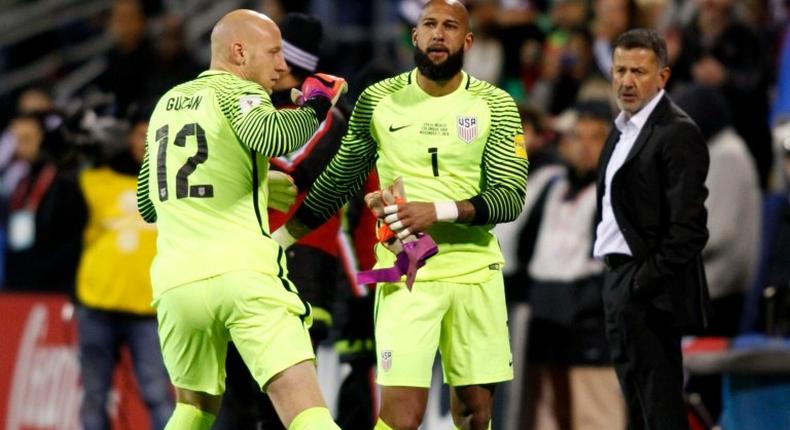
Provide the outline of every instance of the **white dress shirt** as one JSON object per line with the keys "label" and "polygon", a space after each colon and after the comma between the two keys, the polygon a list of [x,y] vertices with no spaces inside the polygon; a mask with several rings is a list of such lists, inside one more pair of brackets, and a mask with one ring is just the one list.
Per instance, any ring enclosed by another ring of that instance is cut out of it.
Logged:
{"label": "white dress shirt", "polygon": [[602,200],[602,217],[596,229],[596,241],[594,245],[593,256],[599,259],[608,254],[618,254],[633,255],[621,231],[613,212],[611,201],[611,190],[612,178],[624,163],[643,127],[649,117],[665,93],[662,88],[647,105],[634,115],[629,118],[627,114],[621,111],[613,123],[621,133],[606,167],[605,178],[605,190]]}

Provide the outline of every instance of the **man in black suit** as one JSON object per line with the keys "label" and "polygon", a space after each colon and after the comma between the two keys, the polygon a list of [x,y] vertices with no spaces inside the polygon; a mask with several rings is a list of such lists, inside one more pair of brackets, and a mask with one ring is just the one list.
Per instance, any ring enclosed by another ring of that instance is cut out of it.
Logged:
{"label": "man in black suit", "polygon": [[705,202],[707,190],[704,184],[709,164],[708,150],[699,130],[692,120],[673,103],[663,90],[669,76],[665,41],[653,30],[635,29],[622,34],[614,44],[612,75],[613,88],[621,111],[602,151],[597,180],[598,211],[594,255],[604,261],[607,267],[603,294],[607,334],[612,356],[628,409],[629,429],[672,430],[689,429],[683,398],[682,356],[680,341],[681,331],[704,326],[709,304],[701,254],[708,237]]}

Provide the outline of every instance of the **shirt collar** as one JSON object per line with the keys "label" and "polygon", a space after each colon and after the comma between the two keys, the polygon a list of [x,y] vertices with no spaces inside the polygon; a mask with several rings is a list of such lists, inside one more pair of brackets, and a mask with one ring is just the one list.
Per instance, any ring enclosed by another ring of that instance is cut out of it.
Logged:
{"label": "shirt collar", "polygon": [[641,130],[652,112],[666,92],[662,88],[650,102],[634,115],[632,117],[628,118],[626,113],[622,110],[615,120],[615,125],[621,133],[629,123],[633,124],[638,130]]}
{"label": "shirt collar", "polygon": [[229,74],[231,73],[223,70],[211,69],[210,69],[202,72],[198,75],[198,77],[202,77],[215,75],[224,74]]}

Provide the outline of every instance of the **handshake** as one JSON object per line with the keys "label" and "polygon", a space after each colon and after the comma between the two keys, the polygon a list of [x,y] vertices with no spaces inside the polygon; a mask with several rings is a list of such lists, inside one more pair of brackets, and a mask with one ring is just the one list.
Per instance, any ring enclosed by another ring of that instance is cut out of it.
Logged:
{"label": "handshake", "polygon": [[300,89],[294,88],[291,91],[291,99],[296,105],[301,106],[308,102],[317,98],[324,98],[331,103],[331,107],[335,105],[340,96],[348,91],[348,85],[344,78],[322,73],[317,73],[305,79]]}

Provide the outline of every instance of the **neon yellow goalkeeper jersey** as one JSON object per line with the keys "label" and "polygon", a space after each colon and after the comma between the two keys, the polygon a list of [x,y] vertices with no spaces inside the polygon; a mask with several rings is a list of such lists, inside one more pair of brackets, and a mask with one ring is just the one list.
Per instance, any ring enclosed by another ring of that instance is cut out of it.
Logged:
{"label": "neon yellow goalkeeper jersey", "polygon": [[154,297],[173,287],[231,271],[246,270],[257,271],[285,278],[284,252],[270,237],[267,215],[267,175],[269,158],[287,154],[306,142],[319,126],[315,111],[309,107],[291,110],[276,110],[264,89],[257,84],[220,71],[206,71],[194,80],[174,87],[158,101],[149,124],[145,157],[138,180],[138,208],[145,221],[158,223],[157,252],[151,267],[151,274]]}
{"label": "neon yellow goalkeeper jersey", "polygon": [[[463,73],[461,86],[453,92],[441,97],[433,97],[423,91],[416,82],[416,70],[376,83],[366,89],[357,102],[339,152],[312,188],[298,217],[309,226],[327,218],[358,191],[371,169],[376,166],[382,187],[389,185],[398,177],[403,177],[408,200],[428,202],[470,200],[477,210],[473,225],[439,222],[428,231],[439,246],[439,252],[417,274],[417,281],[439,280],[467,283],[480,282],[491,274],[490,268],[501,268],[503,258],[495,237],[489,230],[493,224],[511,221],[521,213],[525,193],[528,165],[519,116],[515,103],[508,94],[492,85]],[[392,266],[395,256],[381,246],[377,246],[378,267]]]}

